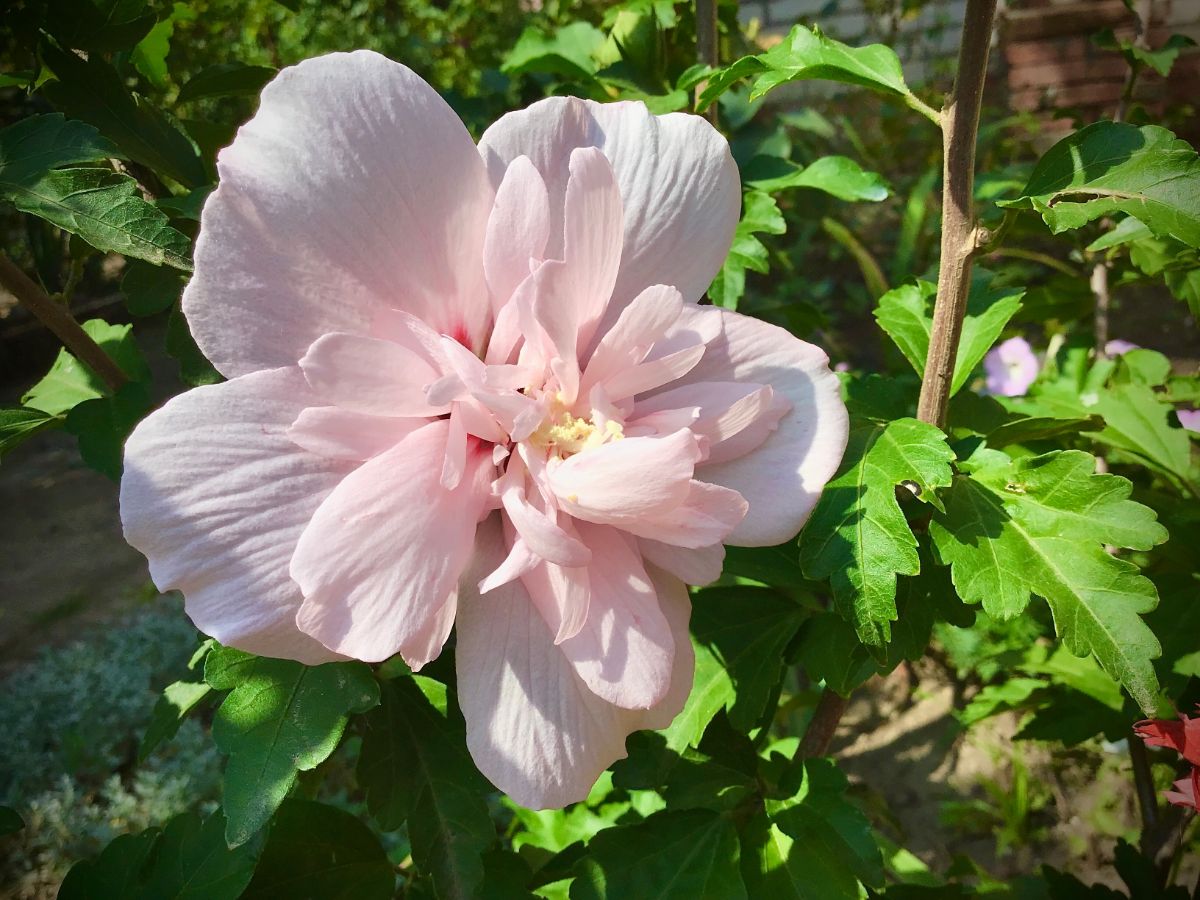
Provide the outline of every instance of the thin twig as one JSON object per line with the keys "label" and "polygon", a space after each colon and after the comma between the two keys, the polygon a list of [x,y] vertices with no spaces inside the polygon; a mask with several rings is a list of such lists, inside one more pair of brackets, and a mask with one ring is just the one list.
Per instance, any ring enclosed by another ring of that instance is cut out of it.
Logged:
{"label": "thin twig", "polygon": [[[696,0],[695,6],[697,57],[699,63],[708,65],[715,69],[719,66],[719,49],[718,4],[717,0]],[[709,105],[704,114],[715,127],[717,123],[718,103],[714,101]],[[696,88],[697,100],[708,82],[701,82]]]}
{"label": "thin twig", "polygon": [[53,300],[1,251],[0,254],[0,284],[10,292],[84,364],[103,380],[114,393],[127,383],[128,379],[112,358],[86,333],[70,314],[65,304]]}
{"label": "thin twig", "polygon": [[942,234],[938,286],[929,348],[918,408],[918,419],[942,428],[945,423],[951,385],[968,295],[972,262],[986,238],[974,221],[973,200],[976,138],[997,0],[968,0],[965,15],[955,83],[942,113],[944,180]]}

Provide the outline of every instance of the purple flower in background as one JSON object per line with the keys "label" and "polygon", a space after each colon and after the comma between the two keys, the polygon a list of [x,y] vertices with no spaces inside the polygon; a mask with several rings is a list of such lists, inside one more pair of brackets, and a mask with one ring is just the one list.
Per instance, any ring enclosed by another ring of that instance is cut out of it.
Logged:
{"label": "purple flower in background", "polygon": [[846,373],[852,370],[849,362],[842,361],[835,364],[832,371],[839,373]]}
{"label": "purple flower in background", "polygon": [[1200,409],[1177,409],[1176,414],[1182,427],[1187,430],[1194,432],[1200,432]]}
{"label": "purple flower in background", "polygon": [[1014,397],[1024,395],[1037,376],[1040,366],[1037,358],[1030,345],[1024,338],[1014,337],[1003,342],[988,352],[984,360],[984,366],[986,374],[986,391],[993,395]]}
{"label": "purple flower in background", "polygon": [[1112,339],[1107,342],[1104,347],[1104,353],[1108,356],[1119,356],[1136,349],[1141,349],[1140,345],[1121,339]]}

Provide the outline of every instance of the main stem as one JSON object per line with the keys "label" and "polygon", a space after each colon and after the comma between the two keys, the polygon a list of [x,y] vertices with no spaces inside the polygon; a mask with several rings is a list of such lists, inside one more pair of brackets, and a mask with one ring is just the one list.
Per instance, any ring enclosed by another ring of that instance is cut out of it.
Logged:
{"label": "main stem", "polygon": [[[973,258],[985,240],[975,223],[972,204],[977,131],[997,0],[967,0],[955,83],[942,111],[944,192],[940,271],[930,344],[919,400],[918,419],[944,428],[956,356],[965,314]],[[847,705],[847,699],[827,689],[821,695],[798,752],[801,757],[825,756]]]}
{"label": "main stem", "polygon": [[983,242],[982,231],[976,227],[973,210],[973,190],[977,131],[997,0],[968,0],[966,9],[955,83],[942,113],[944,183],[942,209],[942,234],[938,286],[930,342],[918,407],[918,419],[944,428],[953,374],[966,308],[973,259]]}
{"label": "main stem", "polygon": [[65,305],[52,299],[1,251],[0,254],[0,284],[11,293],[83,363],[105,382],[114,393],[127,383],[128,379],[112,358],[86,333],[70,314]]}

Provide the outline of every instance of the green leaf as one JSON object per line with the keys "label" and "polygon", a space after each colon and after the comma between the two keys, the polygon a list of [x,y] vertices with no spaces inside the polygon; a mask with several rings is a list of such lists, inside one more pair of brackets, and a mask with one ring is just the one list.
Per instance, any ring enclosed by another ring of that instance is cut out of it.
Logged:
{"label": "green leaf", "polygon": [[43,430],[60,425],[63,420],[59,417],[37,409],[24,407],[0,407],[0,455],[9,452],[25,440]]}
{"label": "green leaf", "polygon": [[605,34],[587,22],[578,21],[557,29],[549,37],[536,26],[529,26],[522,32],[516,44],[502,62],[501,71],[505,74],[543,73],[557,75],[586,82],[592,79],[598,68],[595,56],[605,42]]}
{"label": "green leaf", "polygon": [[749,95],[752,101],[782,84],[800,80],[823,79],[867,88],[884,94],[901,98],[910,103],[918,102],[905,83],[899,58],[891,48],[878,44],[855,48],[829,38],[818,29],[797,25],[785,39],[763,54],[743,58],[713,76],[702,93],[698,105],[701,111],[713,102],[736,80],[751,75],[758,75]]}
{"label": "green leaf", "polygon": [[197,682],[177,681],[167,686],[157,701],[138,751],[138,761],[142,762],[160,745],[174,736],[189,713],[209,695],[212,689],[207,683]]}
{"label": "green leaf", "polygon": [[891,621],[896,619],[896,574],[915,575],[920,569],[917,542],[896,499],[896,487],[909,481],[922,500],[938,506],[935,488],[947,486],[951,480],[950,462],[955,458],[939,428],[905,417],[888,423],[852,419],[849,441],[841,472],[828,484],[800,540],[800,562],[807,577],[815,579],[831,578],[836,609],[853,625],[862,643],[878,646],[888,642]]}
{"label": "green leaf", "polygon": [[1127,383],[1101,392],[1086,410],[1102,415],[1106,427],[1093,437],[1098,442],[1123,451],[1149,467],[1172,476],[1186,484],[1190,483],[1190,442],[1186,430],[1170,426],[1169,417],[1172,407],[1161,401],[1152,389],[1143,384]]}
{"label": "green leaf", "polygon": [[202,69],[184,84],[178,95],[178,102],[182,103],[205,98],[233,96],[256,96],[275,75],[278,70],[267,66],[249,65],[238,62],[212,64]]}
{"label": "green leaf", "polygon": [[1027,702],[1035,694],[1048,688],[1048,683],[1041,679],[1032,678],[1012,677],[1000,683],[984,686],[956,716],[962,726],[968,728],[980,721],[991,717],[1003,711],[1019,707]]}
{"label": "green leaf", "polygon": [[128,176],[107,169],[81,168],[49,171],[35,181],[23,184],[0,183],[0,189],[8,201],[18,210],[38,216],[78,236],[100,251],[113,251],[145,260],[157,265],[164,264],[191,271],[190,240],[170,225],[167,216],[143,198],[135,181]]}
{"label": "green leaf", "polygon": [[703,590],[694,596],[691,626],[696,652],[696,670],[692,690],[686,705],[667,731],[668,745],[673,751],[698,744],[716,712],[726,709],[735,728],[747,730],[758,721],[775,686],[782,676],[783,651],[794,635],[805,615],[804,610],[771,589],[748,587],[722,587]]}
{"label": "green leaf", "polygon": [[799,657],[812,682],[823,682],[826,688],[846,697],[876,672],[876,665],[867,649],[859,640],[854,629],[842,616],[827,611],[814,617],[805,624],[799,647]]}
{"label": "green leaf", "polygon": [[168,319],[165,345],[165,349],[179,364],[180,379],[192,386],[220,383],[223,378],[205,357],[192,336],[181,306],[177,303],[172,309]]}
{"label": "green leaf", "polygon": [[392,865],[375,834],[355,816],[338,808],[309,800],[289,799],[282,804],[273,819],[267,841],[253,878],[241,900],[278,900],[283,897],[298,900],[388,900],[395,895],[395,878]]}
{"label": "green leaf", "polygon": [[51,0],[41,21],[46,30],[64,47],[100,52],[126,50],[137,44],[155,24],[156,16],[147,6],[146,0]]}
{"label": "green leaf", "polygon": [[357,770],[358,782],[367,794],[367,807],[385,830],[396,830],[406,819],[414,860],[421,871],[431,875],[440,898],[468,898],[475,895],[484,877],[482,855],[494,841],[495,833],[484,798],[490,787],[477,771],[465,748],[465,735],[460,713],[448,700],[446,687],[433,679],[415,676],[389,680],[381,687],[381,704],[367,715],[363,744]]}
{"label": "green leaf", "polygon": [[65,900],[236,900],[250,881],[263,845],[259,840],[231,849],[224,842],[225,821],[219,810],[202,822],[196,813],[188,812],[173,818],[162,831],[154,827],[135,835],[122,835],[109,844],[98,858],[77,863],[67,875],[57,896]]}
{"label": "green leaf", "polygon": [[121,283],[121,289],[129,313],[136,317],[151,316],[171,308],[180,298],[186,282],[185,276],[175,270],[138,261],[131,261],[126,267]]}
{"label": "green leaf", "polygon": [[1093,654],[1106,672],[1120,682],[1148,714],[1154,711],[1157,682],[1151,660],[1160,654],[1158,641],[1138,615],[1152,610],[1158,601],[1154,585],[1132,564],[1105,551],[1105,544],[1147,550],[1168,537],[1152,510],[1130,500],[1131,483],[1117,476],[1093,474],[1096,460],[1088,453],[1068,450],[1014,461],[999,451],[982,451],[973,456],[970,476],[956,476],[946,498],[945,512],[936,513],[929,528],[941,557],[951,565],[954,582],[963,600],[982,604],[988,614],[1004,620],[1022,613],[1033,593],[1047,599],[1059,636],[1075,655]]}
{"label": "green leaf", "polygon": [[81,456],[86,464],[115,481],[119,480],[122,472],[124,442],[135,426],[151,408],[150,386],[139,381],[124,385],[114,396],[90,399],[76,405],[67,413],[64,423],[65,429],[77,437]]}
{"label": "green leaf", "polygon": [[646,896],[647,886],[653,886],[654,896],[663,900],[738,900],[748,897],[739,874],[737,834],[731,822],[719,814],[705,810],[658,812],[638,824],[619,826],[602,831],[593,838],[570,891],[570,900],[620,900]]}
{"label": "green leaf", "polygon": [[1157,49],[1140,46],[1132,41],[1118,39],[1111,29],[1105,29],[1093,36],[1093,42],[1102,48],[1119,51],[1131,67],[1149,66],[1164,78],[1168,76],[1181,50],[1187,47],[1195,46],[1195,40],[1183,34],[1173,34]]}
{"label": "green leaf", "polygon": [[[990,274],[978,271],[972,281],[951,387],[951,397],[960,390],[1007,324],[1020,309],[1024,291],[1019,289],[989,289]],[[881,296],[875,316],[880,325],[892,338],[918,374],[923,374],[932,326],[932,308],[937,289],[936,284],[918,279],[916,284],[903,285]]]}
{"label": "green leaf", "polygon": [[820,157],[805,168],[779,156],[758,155],[751,159],[742,172],[743,181],[754,190],[772,193],[791,188],[812,188],[820,190],[846,201],[880,201],[889,197],[889,189],[884,179],[876,173],[864,170],[852,159],[841,156]]}
{"label": "green leaf", "polygon": [[[80,403],[95,398],[110,396],[111,392],[101,379],[65,349],[61,349],[49,372],[24,395],[22,402],[25,406],[53,415],[65,413]],[[101,319],[92,319],[83,323],[82,328],[117,364],[133,382],[148,381],[150,376],[149,368],[135,342],[130,325],[112,325]]]}
{"label": "green leaf", "polygon": [[147,865],[161,833],[156,827],[134,834],[121,835],[107,845],[98,857],[75,863],[68,872],[58,892],[58,900],[110,900],[115,897],[137,899],[140,874]]}
{"label": "green leaf", "polygon": [[298,772],[311,770],[329,757],[342,737],[350,713],[362,713],[379,703],[379,688],[368,667],[360,663],[331,663],[310,667],[288,660],[261,658],[227,647],[214,648],[205,661],[205,681],[216,690],[230,690],[215,717],[212,732],[217,748],[229,757],[224,776],[224,807],[228,820],[226,838],[232,847],[248,841],[265,825],[295,783]]}
{"label": "green leaf", "polygon": [[747,269],[763,273],[769,271],[768,250],[755,235],[760,234],[783,234],[786,230],[786,224],[774,198],[762,192],[752,191],[745,194],[741,219],[735,230],[732,246],[724,264],[709,288],[708,293],[715,305],[735,310],[745,289],[745,273]]}
{"label": "green leaf", "polygon": [[1078,228],[1100,217],[1121,212],[1136,217],[1156,235],[1175,238],[1194,248],[1200,247],[1200,205],[1195,202],[1200,193],[1200,158],[1191,146],[1163,127],[1099,121],[1065,138],[1050,149],[1037,164],[1020,198],[999,203],[1004,207],[1036,209],[1054,233]]}
{"label": "green leaf", "polygon": [[35,182],[46,172],[62,166],[79,164],[120,156],[119,150],[92,126],[84,122],[69,120],[59,113],[30,116],[0,130],[0,189],[6,193],[13,187]]}
{"label": "green leaf", "polygon": [[784,900],[857,900],[865,895],[863,884],[879,888],[883,883],[882,860],[866,816],[846,798],[847,780],[830,759],[812,759],[802,762],[802,782],[798,793],[786,800],[765,800],[765,814],[753,819],[742,835],[742,868],[750,896]]}
{"label": "green leaf", "polygon": [[158,22],[133,50],[131,60],[135,66],[153,86],[162,90],[168,87],[168,73],[166,58],[169,54],[171,46],[170,42],[177,22],[195,21],[197,13],[185,2],[174,2],[169,16]]}
{"label": "green leaf", "polygon": [[197,187],[211,181],[195,146],[161,111],[130,93],[116,70],[97,56],[84,60],[73,54],[45,44],[42,49],[43,60],[58,79],[43,85],[42,93],[56,106],[68,115],[94,125],[130,158],[188,187]]}

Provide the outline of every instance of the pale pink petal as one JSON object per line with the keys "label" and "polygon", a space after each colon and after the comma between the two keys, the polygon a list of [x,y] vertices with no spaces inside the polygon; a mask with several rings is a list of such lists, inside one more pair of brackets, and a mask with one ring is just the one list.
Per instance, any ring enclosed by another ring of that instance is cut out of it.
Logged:
{"label": "pale pink petal", "polygon": [[502,307],[508,303],[516,288],[531,272],[530,260],[543,260],[550,229],[549,199],[544,181],[527,157],[518,157],[509,165],[497,190],[494,206],[488,222],[484,250],[484,268],[491,295],[493,315],[498,315]]}
{"label": "pale pink petal", "polygon": [[684,548],[643,537],[638,539],[638,545],[646,561],[655,565],[687,584],[701,586],[714,582],[721,576],[726,548],[720,543],[696,549]]}
{"label": "pale pink petal", "polygon": [[515,458],[511,460],[500,485],[500,497],[506,516],[531,551],[543,559],[565,566],[585,565],[591,558],[590,551],[577,537],[559,525],[548,511],[535,506],[527,496],[523,469]]}
{"label": "pale pink petal", "polygon": [[848,435],[848,418],[837,377],[829,369],[826,353],[777,327],[746,316],[714,308],[684,308],[679,328],[690,333],[711,330],[716,323],[721,333],[708,343],[704,358],[682,381],[686,383],[733,381],[770,385],[777,396],[791,403],[791,409],[779,421],[778,428],[754,451],[733,461],[698,465],[695,478],[737,490],[749,502],[749,512],[724,543],[740,546],[773,546],[792,538],[808,518],[824,486],[840,464]]}
{"label": "pale pink petal", "polygon": [[672,636],[674,649],[673,670],[669,690],[656,706],[640,714],[637,727],[645,729],[666,729],[682,710],[693,688],[695,669],[695,655],[689,631],[689,623],[692,607],[687,586],[676,577],[652,565],[646,565],[646,571],[654,587],[660,609],[668,621]]}
{"label": "pale pink petal", "polygon": [[576,635],[560,643],[560,647],[579,675],[592,691],[609,702],[626,709],[648,709],[664,699],[671,682],[674,645],[669,624],[659,607],[654,588],[642,565],[635,540],[610,527],[579,524],[581,537],[593,552],[592,561],[587,570],[590,594],[586,620]]}
{"label": "pale pink petal", "polygon": [[316,665],[337,656],[297,629],[294,616],[302,601],[300,590],[288,575],[288,564],[301,533],[322,501],[353,468],[355,464],[309,454],[290,439],[289,429],[305,407],[319,404],[298,368],[256,373],[179,395],[141,422],[126,443],[120,506],[125,538],[148,557],[152,579],[161,590],[181,590],[188,614],[199,628],[224,644],[258,654],[289,658]]}
{"label": "pale pink petal", "polygon": [[685,348],[659,358],[646,361],[618,372],[603,383],[606,394],[611,400],[616,401],[635,396],[673,382],[683,377],[697,365],[705,353],[705,346],[701,344]]}
{"label": "pale pink petal", "polygon": [[694,432],[707,438],[709,451],[704,462],[708,464],[732,460],[756,448],[778,427],[779,420],[791,407],[786,398],[776,395],[770,385],[730,382],[700,382],[671,387],[639,401],[628,425],[635,427],[654,414],[660,416],[671,410],[698,408],[699,416],[691,427]]}
{"label": "pale pink petal", "polygon": [[301,448],[320,456],[351,461],[363,461],[389,449],[413,431],[425,424],[427,420],[420,418],[400,418],[379,416],[346,410],[341,408],[316,406],[304,409],[287,431],[287,436]]}
{"label": "pale pink petal", "polygon": [[337,652],[373,663],[397,653],[424,655],[422,636],[453,590],[470,556],[476,524],[486,505],[492,469],[489,453],[475,447],[468,460],[466,475],[454,491],[445,490],[440,479],[450,424],[440,419],[420,428],[390,450],[366,462],[343,481],[318,508],[298,541],[289,569],[305,598],[296,620],[301,629]]}
{"label": "pale pink petal", "polygon": [[651,347],[677,319],[682,308],[682,295],[672,287],[655,284],[641,292],[620,314],[613,326],[604,332],[588,360],[581,390],[586,396],[592,386],[602,382],[626,367],[641,362]]}
{"label": "pale pink petal", "polygon": [[600,524],[621,524],[651,513],[669,509],[683,502],[689,493],[692,474],[700,453],[694,436],[684,429],[666,437],[638,437],[615,441],[577,454],[548,469],[548,482],[562,508],[576,518]]}
{"label": "pale pink petal", "polygon": [[588,567],[564,567],[543,561],[521,575],[521,579],[532,601],[554,634],[554,642],[558,644],[577,635],[587,620],[591,593]]}
{"label": "pale pink petal", "polygon": [[593,148],[582,148],[571,152],[570,173],[565,196],[565,242],[562,260],[551,260],[542,265],[535,275],[534,316],[550,343],[547,355],[555,358],[552,363],[567,403],[573,403],[577,395],[580,354],[588,348],[611,296],[621,256],[622,226],[621,198],[611,167],[601,152]]}
{"label": "pale pink petal", "polygon": [[505,115],[486,131],[479,145],[494,184],[498,186],[509,163],[521,155],[528,156],[544,178],[549,192],[552,224],[547,256],[556,259],[561,249],[562,213],[571,150],[578,147],[598,147],[608,158],[616,175],[624,207],[624,251],[610,314],[614,316],[646,287],[657,284],[674,285],[688,302],[699,300],[724,262],[741,210],[741,182],[725,138],[700,117],[684,114],[653,116],[641,102],[596,103],[564,96],[541,100],[526,109]]}
{"label": "pale pink petal", "polygon": [[720,542],[724,542],[746,516],[748,509],[747,501],[736,491],[722,486],[693,480],[684,502],[665,511],[651,512],[630,521],[621,523],[620,527],[634,535],[654,538],[663,542],[692,549],[699,549]]}
{"label": "pale pink petal", "polygon": [[601,771],[625,755],[625,736],[640,727],[666,727],[681,708],[692,685],[694,660],[686,630],[690,607],[683,583],[658,571],[649,572],[678,647],[671,686],[664,700],[651,711],[624,710],[600,699],[581,680],[553,640],[553,634],[517,580],[481,598],[472,587],[480,575],[495,568],[505,551],[496,517],[481,524],[477,540],[477,558],[460,591],[456,656],[458,695],[466,722],[468,749],[483,774],[518,804],[532,808],[556,808],[585,798]]}
{"label": "pale pink petal", "polygon": [[440,372],[434,369],[418,354],[399,344],[375,338],[342,333],[331,333],[316,340],[299,362],[306,378],[316,393],[326,402],[348,410],[382,416],[438,416],[448,411],[448,407],[431,405],[426,396],[426,386],[442,377]]}
{"label": "pale pink petal", "polygon": [[374,316],[383,307],[402,306],[429,322],[440,333],[464,329],[473,345],[480,346],[490,318],[482,264],[484,233],[495,194],[467,130],[437,93],[409,69],[370,51],[322,56],[285,69],[263,91],[258,111],[218,158],[219,186],[205,204],[195,255],[195,273],[184,295],[184,307],[190,327],[206,357],[227,377],[295,363],[316,338],[331,331],[367,334]]}
{"label": "pale pink petal", "polygon": [[454,592],[434,615],[428,618],[425,627],[413,635],[406,644],[404,655],[405,662],[415,673],[439,656],[451,631],[456,617],[457,607],[457,592]]}

